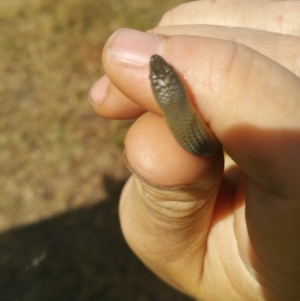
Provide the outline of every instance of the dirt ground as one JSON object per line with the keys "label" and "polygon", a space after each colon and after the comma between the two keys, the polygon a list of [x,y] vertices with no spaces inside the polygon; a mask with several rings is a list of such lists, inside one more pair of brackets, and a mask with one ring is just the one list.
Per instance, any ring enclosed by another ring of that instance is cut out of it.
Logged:
{"label": "dirt ground", "polygon": [[184,1],[176,0],[26,0],[0,1],[0,245],[0,301],[96,301],[123,301],[134,300],[141,301],[190,300],[168,287],[147,270],[129,249],[123,239],[120,229],[117,210],[120,191],[129,174],[123,164],[122,151],[124,137],[131,121],[111,121],[101,118],[95,114],[88,103],[87,96],[90,87],[103,73],[101,62],[101,50],[104,43],[113,31],[121,27],[131,27],[143,30],[153,27],[166,10]]}

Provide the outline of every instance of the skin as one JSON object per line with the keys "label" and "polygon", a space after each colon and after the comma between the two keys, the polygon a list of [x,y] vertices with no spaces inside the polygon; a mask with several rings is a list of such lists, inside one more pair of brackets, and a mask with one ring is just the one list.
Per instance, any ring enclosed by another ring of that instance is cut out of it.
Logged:
{"label": "skin", "polygon": [[[300,76],[300,23],[299,19],[300,1],[219,1],[196,1],[182,5],[165,14],[157,28],[153,29],[158,35],[143,34],[132,30],[120,30],[109,39],[103,51],[103,62],[107,76],[99,80],[92,88],[90,94],[93,106],[98,113],[109,118],[128,118],[139,117],[128,133],[125,141],[126,163],[134,173],[127,183],[121,196],[120,215],[123,233],[134,252],[160,277],[175,287],[199,300],[209,301],[262,300],[300,300],[300,187],[299,183],[300,173],[300,112],[299,108]],[[149,58],[154,53],[161,55],[181,74],[191,91],[192,99],[197,109],[235,163],[229,165],[221,153],[205,158],[197,157],[183,150],[173,138],[152,95],[149,80]]]}

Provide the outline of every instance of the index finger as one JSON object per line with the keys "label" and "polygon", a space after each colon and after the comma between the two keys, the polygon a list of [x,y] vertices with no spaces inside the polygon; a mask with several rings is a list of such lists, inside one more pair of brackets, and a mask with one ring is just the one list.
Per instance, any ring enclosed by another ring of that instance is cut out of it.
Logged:
{"label": "index finger", "polygon": [[192,1],[181,5],[167,12],[162,18],[158,26],[159,27],[174,25],[189,25],[202,24],[217,25],[227,27],[236,27],[254,29],[284,34],[288,34],[300,37],[300,21],[299,19],[300,1],[250,1],[240,0],[206,1],[201,1]]}

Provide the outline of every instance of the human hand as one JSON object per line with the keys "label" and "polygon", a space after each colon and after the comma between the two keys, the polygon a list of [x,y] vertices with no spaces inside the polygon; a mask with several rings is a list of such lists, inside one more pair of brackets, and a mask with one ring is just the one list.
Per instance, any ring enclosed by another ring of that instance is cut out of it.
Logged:
{"label": "human hand", "polygon": [[[120,213],[123,232],[130,246],[149,267],[169,283],[188,294],[202,300],[299,300],[300,296],[300,214],[299,155],[300,144],[299,97],[299,51],[300,21],[292,17],[299,9],[300,2],[219,2],[213,3],[203,1],[189,3],[173,11],[172,18],[165,16],[156,31],[169,37],[148,35],[129,30],[117,32],[108,42],[103,53],[104,66],[111,83],[105,77],[92,88],[91,95],[96,111],[109,118],[127,118],[136,117],[147,111],[131,128],[126,138],[125,144],[127,163],[135,174],[126,184],[121,198]],[[197,108],[230,156],[237,163],[223,170],[223,154],[218,154],[208,158],[200,158],[187,153],[176,143],[164,122],[150,89],[148,61],[152,53],[160,54],[182,74],[192,92]],[[223,24],[227,26],[194,25],[209,22],[213,24]],[[225,7],[234,9],[228,16],[224,11]],[[278,28],[274,21],[283,20]],[[177,34],[187,34],[195,36],[177,36]],[[197,13],[195,5],[202,11]]]}

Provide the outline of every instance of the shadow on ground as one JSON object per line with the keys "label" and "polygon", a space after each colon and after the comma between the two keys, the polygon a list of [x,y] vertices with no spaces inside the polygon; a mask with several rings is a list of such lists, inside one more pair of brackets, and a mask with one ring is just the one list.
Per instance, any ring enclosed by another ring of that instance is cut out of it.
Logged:
{"label": "shadow on ground", "polygon": [[4,233],[0,237],[0,249],[1,253],[0,264],[1,273],[0,278],[0,301],[52,301],[56,300],[71,301],[93,301],[97,300],[106,301],[132,301],[152,301],[177,300],[186,301],[190,299],[169,288],[144,267],[127,246],[121,234],[118,218],[118,200],[123,182],[116,182],[111,179],[107,178],[105,182],[109,197],[103,202],[92,208],[76,210],[48,220]]}

